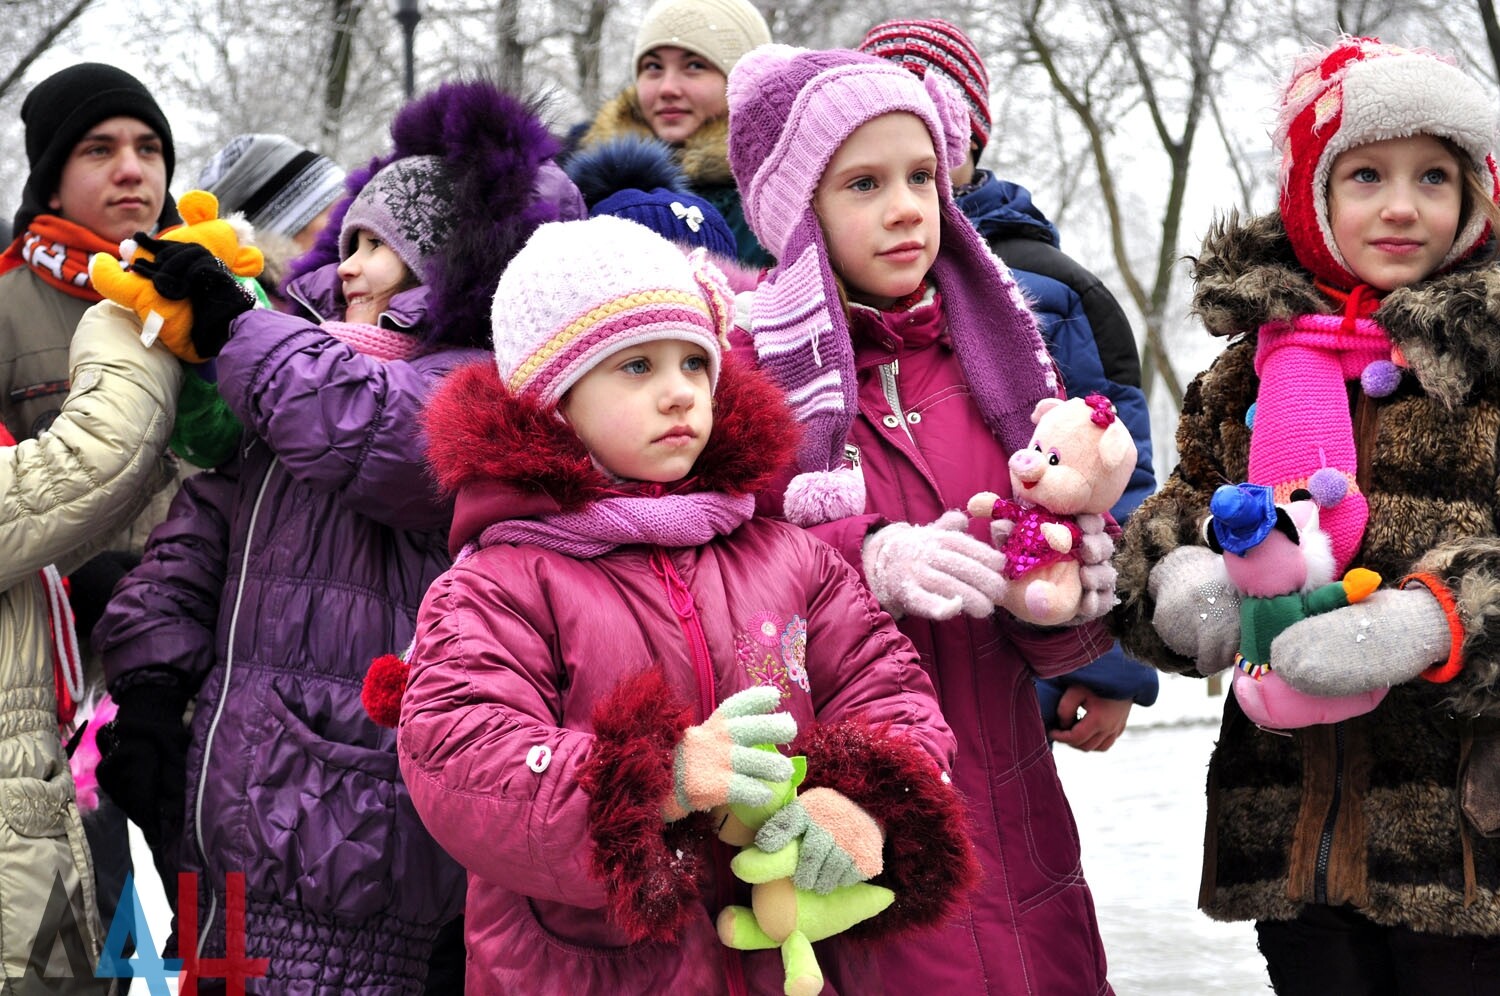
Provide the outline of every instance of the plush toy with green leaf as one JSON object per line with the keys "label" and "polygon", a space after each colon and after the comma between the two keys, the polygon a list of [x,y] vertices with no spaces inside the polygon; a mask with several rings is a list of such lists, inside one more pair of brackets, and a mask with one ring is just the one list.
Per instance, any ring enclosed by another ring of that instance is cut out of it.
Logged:
{"label": "plush toy with green leaf", "polygon": [[735,876],[752,885],[750,906],[728,906],[720,912],[717,922],[718,935],[725,945],[735,950],[781,949],[785,973],[785,996],[814,996],[823,990],[824,979],[811,944],[842,932],[884,911],[896,898],[891,890],[862,881],[838,887],[825,894],[797,887],[793,881],[804,840],[799,834],[773,853],[764,851],[754,844],[757,830],[795,801],[798,787],[806,778],[806,758],[792,757],[793,774],[789,782],[773,783],[773,799],[759,807],[732,805],[715,810],[720,840],[743,848],[730,864]]}

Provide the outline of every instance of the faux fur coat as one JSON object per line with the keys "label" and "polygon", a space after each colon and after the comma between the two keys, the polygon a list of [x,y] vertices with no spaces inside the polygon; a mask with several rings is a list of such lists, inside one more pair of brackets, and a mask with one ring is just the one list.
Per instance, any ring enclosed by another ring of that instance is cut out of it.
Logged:
{"label": "faux fur coat", "polygon": [[[1205,867],[1200,903],[1210,916],[1226,920],[1293,918],[1305,903],[1350,904],[1378,923],[1444,934],[1500,935],[1500,838],[1486,838],[1464,814],[1458,794],[1461,755],[1500,747],[1500,361],[1500,269],[1477,263],[1388,293],[1374,316],[1411,363],[1396,392],[1372,399],[1353,386],[1361,487],[1369,499],[1369,518],[1356,564],[1378,571],[1389,585],[1412,571],[1429,571],[1448,580],[1465,628],[1462,673],[1446,686],[1418,680],[1397,686],[1372,713],[1343,723],[1307,728],[1289,736],[1265,732],[1248,721],[1230,696],[1209,774]],[[1194,308],[1210,334],[1231,339],[1223,354],[1188,387],[1178,432],[1181,460],[1165,486],[1133,514],[1117,554],[1120,601],[1114,623],[1127,650],[1165,670],[1195,676],[1195,663],[1168,649],[1152,627],[1148,573],[1172,548],[1202,542],[1200,528],[1215,486],[1247,479],[1250,434],[1245,417],[1260,385],[1254,369],[1258,327],[1270,320],[1331,310],[1296,259],[1277,215],[1244,220],[1232,215],[1211,231],[1194,266]]]}

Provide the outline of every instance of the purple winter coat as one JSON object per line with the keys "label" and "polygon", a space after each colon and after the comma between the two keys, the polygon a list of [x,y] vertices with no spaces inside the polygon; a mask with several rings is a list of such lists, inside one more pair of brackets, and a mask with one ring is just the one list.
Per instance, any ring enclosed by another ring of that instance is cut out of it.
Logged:
{"label": "purple winter coat", "polygon": [[[387,364],[358,353],[302,317],[257,309],[238,318],[217,363],[221,394],[248,429],[237,454],[219,469],[189,478],[151,539],[142,564],[121,583],[96,633],[112,688],[127,687],[138,669],[174,668],[196,689],[184,835],[179,856],[183,870],[200,872],[199,919],[207,957],[223,954],[226,874],[246,875],[248,954],[269,960],[269,978],[252,983],[252,992],[272,994],[420,994],[433,934],[463,909],[463,873],[423,829],[399,776],[393,732],[374,725],[361,705],[361,683],[372,657],[407,647],[426,587],[450,564],[444,541],[452,510],[426,474],[419,413],[433,386],[454,366],[483,353],[460,348]],[[387,317],[416,330],[425,312],[425,287],[398,294]],[[306,276],[297,300],[331,305],[332,266]]]}
{"label": "purple winter coat", "polygon": [[[400,725],[399,754],[413,800],[439,841],[470,870],[466,923],[471,994],[781,993],[785,971],[776,950],[737,954],[720,944],[713,921],[724,904],[747,901],[705,813],[665,825],[661,808],[672,790],[672,751],[685,726],[702,721],[726,696],[758,684],[778,686],[800,732],[792,751],[808,756],[808,787],[836,787],[873,814],[886,831],[885,872],[874,880],[896,890],[896,905],[850,933],[870,939],[943,918],[976,872],[958,799],[944,777],[954,744],[911,648],[835,551],[798,529],[771,520],[755,520],[697,547],[627,546],[584,560],[530,545],[487,545],[439,578],[423,604]],[[610,488],[570,430],[535,403],[507,394],[491,361],[456,373],[432,402],[427,425],[439,480],[459,491],[451,546],[461,546],[492,522],[585,506]],[[726,361],[716,394],[714,434],[694,469],[690,489],[742,493],[772,472],[794,438],[778,391],[758,375]],[[846,935],[818,945],[830,992],[872,993],[872,946]]]}
{"label": "purple winter coat", "polygon": [[[1111,645],[1101,622],[1063,629],[1037,629],[1000,611],[984,621],[961,616],[941,623],[908,616],[897,623],[918,649],[959,746],[953,781],[965,797],[975,824],[973,840],[984,871],[980,886],[958,918],[940,932],[890,944],[879,953],[886,991],[1047,996],[1097,996],[1111,992],[1091,896],[1083,877],[1077,828],[1055,768],[1031,679],[1066,673],[1095,659]],[[939,315],[922,309],[891,314],[851,307],[859,408],[847,440],[858,448],[867,491],[867,513],[811,528],[860,568],[862,543],[870,530],[886,521],[929,523],[984,489],[1009,497],[1008,452],[985,425]],[[774,511],[784,487],[769,489],[765,503]],[[975,521],[971,533],[988,541],[987,521]]]}

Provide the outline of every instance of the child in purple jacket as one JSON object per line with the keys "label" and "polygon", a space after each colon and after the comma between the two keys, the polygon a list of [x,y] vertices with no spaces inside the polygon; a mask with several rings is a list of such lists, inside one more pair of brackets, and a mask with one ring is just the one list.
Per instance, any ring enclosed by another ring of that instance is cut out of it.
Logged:
{"label": "child in purple jacket", "polygon": [[[739,953],[721,944],[714,921],[725,906],[746,901],[708,811],[727,803],[763,804],[790,762],[752,745],[785,742],[808,763],[800,797],[781,812],[803,841],[796,883],[820,892],[872,878],[896,893],[893,906],[849,932],[869,940],[942,920],[972,884],[975,869],[959,800],[946,777],[954,743],[912,650],[837,553],[798,528],[754,516],[754,494],[789,456],[797,434],[777,390],[751,369],[722,356],[733,308],[725,279],[699,248],[689,256],[646,228],[619,218],[542,226],[502,276],[494,304],[495,361],[463,368],[438,391],[426,417],[434,473],[458,497],[450,545],[458,559],[424,599],[401,714],[398,757],[415,806],[438,841],[468,869],[468,991],[491,993],[781,993],[785,968],[776,950]],[[820,957],[833,992],[871,993],[870,947],[841,936],[828,941]]]}
{"label": "child in purple jacket", "polygon": [[[403,110],[392,127],[395,152],[349,178],[352,194],[284,290],[304,314],[246,310],[215,331],[212,317],[232,314],[236,292],[213,268],[184,264],[199,351],[216,346],[219,390],[247,431],[230,461],[189,481],[152,537],[142,564],[121,583],[95,635],[119,709],[99,779],[144,831],[165,870],[197,872],[202,957],[224,957],[229,875],[244,874],[246,954],[269,965],[250,991],[269,994],[414,994],[455,990],[426,981],[434,937],[463,910],[463,873],[424,831],[399,776],[393,734],[373,724],[360,703],[360,683],[372,657],[410,640],[422,594],[450,562],[443,540],[453,511],[426,475],[419,412],[438,381],[488,340],[487,306],[496,274],[538,222],[582,213],[582,200],[550,159],[557,146],[530,108],[484,82],[449,84]],[[195,704],[190,730],[182,722],[189,700]]]}

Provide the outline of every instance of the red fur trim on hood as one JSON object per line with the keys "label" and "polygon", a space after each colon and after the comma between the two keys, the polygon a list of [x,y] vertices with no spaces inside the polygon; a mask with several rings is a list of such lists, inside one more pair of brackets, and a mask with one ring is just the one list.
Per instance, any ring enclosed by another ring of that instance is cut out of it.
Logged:
{"label": "red fur trim on hood", "polygon": [[[612,491],[610,482],[594,465],[575,433],[555,416],[553,406],[544,407],[531,398],[513,396],[502,384],[494,362],[478,362],[458,369],[446,379],[429,402],[424,415],[429,462],[443,491],[451,493],[474,483],[502,483],[523,494],[546,494],[561,510],[572,511]],[[714,400],[715,420],[709,443],[695,465],[691,489],[740,495],[762,490],[794,453],[799,431],[778,388],[749,365],[726,356]]]}
{"label": "red fur trim on hood", "polygon": [[795,741],[790,753],[806,755],[808,776],[801,790],[824,786],[836,789],[870,813],[885,830],[884,872],[872,881],[895,891],[894,904],[883,913],[852,928],[848,935],[867,940],[940,924],[959,909],[965,897],[980,881],[980,869],[970,841],[970,830],[962,800],[954,788],[943,781],[937,765],[924,749],[883,725],[875,726],[856,720],[816,727]]}
{"label": "red fur trim on hood", "polygon": [[664,822],[662,804],[673,789],[673,755],[684,730],[693,722],[693,709],[680,700],[658,667],[625,679],[594,709],[594,747],[578,771],[580,785],[589,796],[588,819],[592,841],[591,874],[605,885],[609,916],[633,942],[644,940],[672,941],[702,904],[711,826],[707,814],[695,814],[670,824]]}

